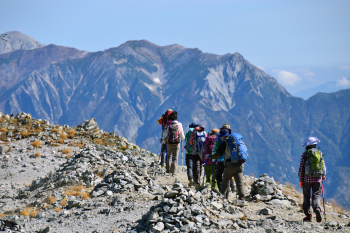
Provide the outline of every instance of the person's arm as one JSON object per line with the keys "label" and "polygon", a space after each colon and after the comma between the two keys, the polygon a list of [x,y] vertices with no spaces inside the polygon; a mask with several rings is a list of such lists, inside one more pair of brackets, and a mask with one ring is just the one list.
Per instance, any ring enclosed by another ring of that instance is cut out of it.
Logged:
{"label": "person's arm", "polygon": [[184,140],[185,138],[185,137],[182,125],[180,122],[180,129],[181,133],[180,131],[181,139]]}
{"label": "person's arm", "polygon": [[216,153],[211,156],[210,155],[210,159],[215,159],[220,157],[225,153],[226,147],[226,143],[225,141],[221,143],[221,144],[216,151]]}
{"label": "person's arm", "polygon": [[298,176],[299,176],[299,180],[300,182],[304,182],[305,170],[305,163],[306,159],[305,152],[304,152],[301,157],[301,161],[300,162]]}

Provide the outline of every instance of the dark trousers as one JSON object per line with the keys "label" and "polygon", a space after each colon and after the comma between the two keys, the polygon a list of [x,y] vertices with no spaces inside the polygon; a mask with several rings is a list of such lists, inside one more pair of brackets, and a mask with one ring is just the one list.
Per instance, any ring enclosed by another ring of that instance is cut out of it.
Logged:
{"label": "dark trousers", "polygon": [[224,179],[222,179],[225,167],[225,166],[224,162],[217,162],[217,167],[216,176],[215,174],[217,183],[219,189],[219,191],[222,183],[222,181]]}
{"label": "dark trousers", "polygon": [[166,162],[167,147],[167,146],[166,144],[162,144],[161,147],[161,151],[160,155],[161,159],[161,163],[163,166]]}
{"label": "dark trousers", "polygon": [[199,155],[192,155],[193,167],[193,178],[195,183],[200,184],[201,170],[201,159]]}
{"label": "dark trousers", "polygon": [[186,153],[186,160],[185,158],[187,169],[187,175],[189,180],[193,178],[193,165],[192,154],[190,154]]}
{"label": "dark trousers", "polygon": [[[303,186],[303,197],[304,195],[303,208],[304,214],[307,215],[312,214],[312,210],[313,208],[314,212],[315,211],[317,207],[321,209],[320,200],[320,196],[322,189],[321,182],[316,182],[318,183],[304,183]],[[311,189],[312,191],[312,201],[310,204],[311,193]],[[312,207],[312,209],[311,210],[311,205]]]}
{"label": "dark trousers", "polygon": [[245,194],[243,181],[244,181],[243,173],[244,169],[244,165],[242,163],[241,165],[237,163],[226,163],[224,172],[223,177],[223,181],[220,188],[220,192],[224,194],[226,193],[229,182],[234,177],[236,185],[237,193],[238,194],[240,199],[244,198]]}

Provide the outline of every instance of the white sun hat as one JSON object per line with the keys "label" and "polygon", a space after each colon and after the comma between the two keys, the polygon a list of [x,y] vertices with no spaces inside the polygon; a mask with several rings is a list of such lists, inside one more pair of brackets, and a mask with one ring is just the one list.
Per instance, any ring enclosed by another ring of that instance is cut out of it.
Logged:
{"label": "white sun hat", "polygon": [[316,137],[309,137],[304,143],[303,145],[302,143],[302,147],[310,146],[311,145],[317,144],[321,141]]}

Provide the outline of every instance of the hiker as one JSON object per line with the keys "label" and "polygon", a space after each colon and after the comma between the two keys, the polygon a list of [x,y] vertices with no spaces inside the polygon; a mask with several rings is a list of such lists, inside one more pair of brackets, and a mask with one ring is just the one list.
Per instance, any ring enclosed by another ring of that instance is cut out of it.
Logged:
{"label": "hiker", "polygon": [[193,168],[192,149],[192,145],[190,145],[190,138],[193,132],[194,128],[198,126],[198,124],[193,122],[189,126],[190,130],[186,133],[185,140],[186,146],[185,144],[186,154],[186,160],[185,158],[187,169],[187,174],[189,182],[188,186],[189,185],[190,186],[194,185],[193,176]]}
{"label": "hiker", "polygon": [[[223,179],[222,183],[220,187],[220,193],[225,194],[227,190],[230,180],[234,177],[237,189],[238,199],[243,201],[245,198],[244,185],[243,181],[244,179],[243,174],[244,168],[244,164],[243,164],[246,160],[247,154],[247,150],[242,140],[242,136],[238,134],[230,134],[230,130],[226,128],[220,130],[218,137],[223,141],[217,149],[215,154],[207,158],[216,159],[222,156],[222,154],[225,154],[225,167],[223,175]],[[233,143],[232,141],[234,138],[237,143],[237,153],[235,153],[235,157],[232,157],[234,154],[232,149]],[[242,144],[238,144],[240,140]]]}
{"label": "hiker", "polygon": [[207,136],[205,140],[204,145],[203,161],[206,162],[205,174],[206,180],[206,185],[208,188],[211,184],[212,188],[218,189],[216,188],[218,188],[215,176],[213,175],[216,175],[216,168],[217,166],[214,159],[208,159],[208,161],[206,161],[207,154],[208,156],[212,155],[212,151],[217,138],[216,134],[219,133],[219,130],[215,128],[216,129],[212,129],[211,133]]}
{"label": "hiker", "polygon": [[161,151],[160,153],[161,161],[160,163],[163,168],[165,167],[166,157],[167,151],[166,145],[166,141],[163,140],[164,137],[165,139],[165,130],[168,120],[168,119],[170,115],[173,111],[170,109],[168,109],[157,121],[157,123],[162,125],[162,135],[160,140],[161,144]]}
{"label": "hiker", "polygon": [[[312,209],[315,211],[317,223],[322,221],[321,213],[320,196],[322,190],[322,186],[321,182],[326,179],[326,167],[322,152],[318,149],[316,149],[316,145],[321,141],[316,137],[309,137],[301,146],[306,147],[301,157],[298,176],[300,181],[300,186],[303,190],[303,194],[304,198],[303,203],[303,210],[306,217],[303,218],[303,221],[312,222]],[[312,189],[312,201],[310,204],[310,192]]]}
{"label": "hiker", "polygon": [[[224,158],[224,153],[218,158],[214,160],[216,160],[217,168],[215,176],[219,190],[220,190],[223,175],[225,167]],[[217,150],[223,141],[221,139],[218,135],[220,134],[218,132],[216,139],[212,152],[212,154],[215,154]],[[230,125],[224,123],[220,129],[227,129],[229,130],[229,134],[231,134],[231,132]],[[233,180],[231,180],[230,183],[231,191],[234,192],[235,190],[235,188]]]}
{"label": "hiker", "polygon": [[193,176],[195,187],[197,187],[200,185],[200,181],[203,156],[204,148],[204,143],[207,135],[203,128],[199,123],[194,129],[192,134],[190,138],[190,143],[193,147],[192,146],[192,151],[193,171]]}
{"label": "hiker", "polygon": [[169,115],[166,131],[166,137],[165,141],[167,142],[167,150],[168,158],[166,164],[166,172],[171,174],[174,175],[176,171],[178,163],[178,156],[180,148],[180,144],[181,140],[185,139],[185,136],[183,130],[182,124],[178,121],[177,117],[177,113],[178,112],[174,111]]}

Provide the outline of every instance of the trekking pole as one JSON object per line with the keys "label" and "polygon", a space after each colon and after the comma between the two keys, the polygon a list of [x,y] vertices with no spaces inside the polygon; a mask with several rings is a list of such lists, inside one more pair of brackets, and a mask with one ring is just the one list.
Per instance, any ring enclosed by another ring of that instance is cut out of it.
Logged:
{"label": "trekking pole", "polygon": [[181,140],[181,155],[182,159],[181,157],[182,161],[182,170],[184,173],[184,165],[183,152],[183,145],[182,144],[183,140]]}
{"label": "trekking pole", "polygon": [[325,223],[326,221],[326,215],[325,208],[324,195],[323,182],[322,180],[322,189],[323,203],[324,211]]}
{"label": "trekking pole", "polygon": [[211,181],[211,189],[213,189],[213,182],[214,184],[213,177],[213,165],[214,163],[212,159],[212,168]]}
{"label": "trekking pole", "polygon": [[205,168],[203,176],[203,186],[205,183],[204,184],[205,181],[205,177],[207,165],[208,159],[206,159]]}

